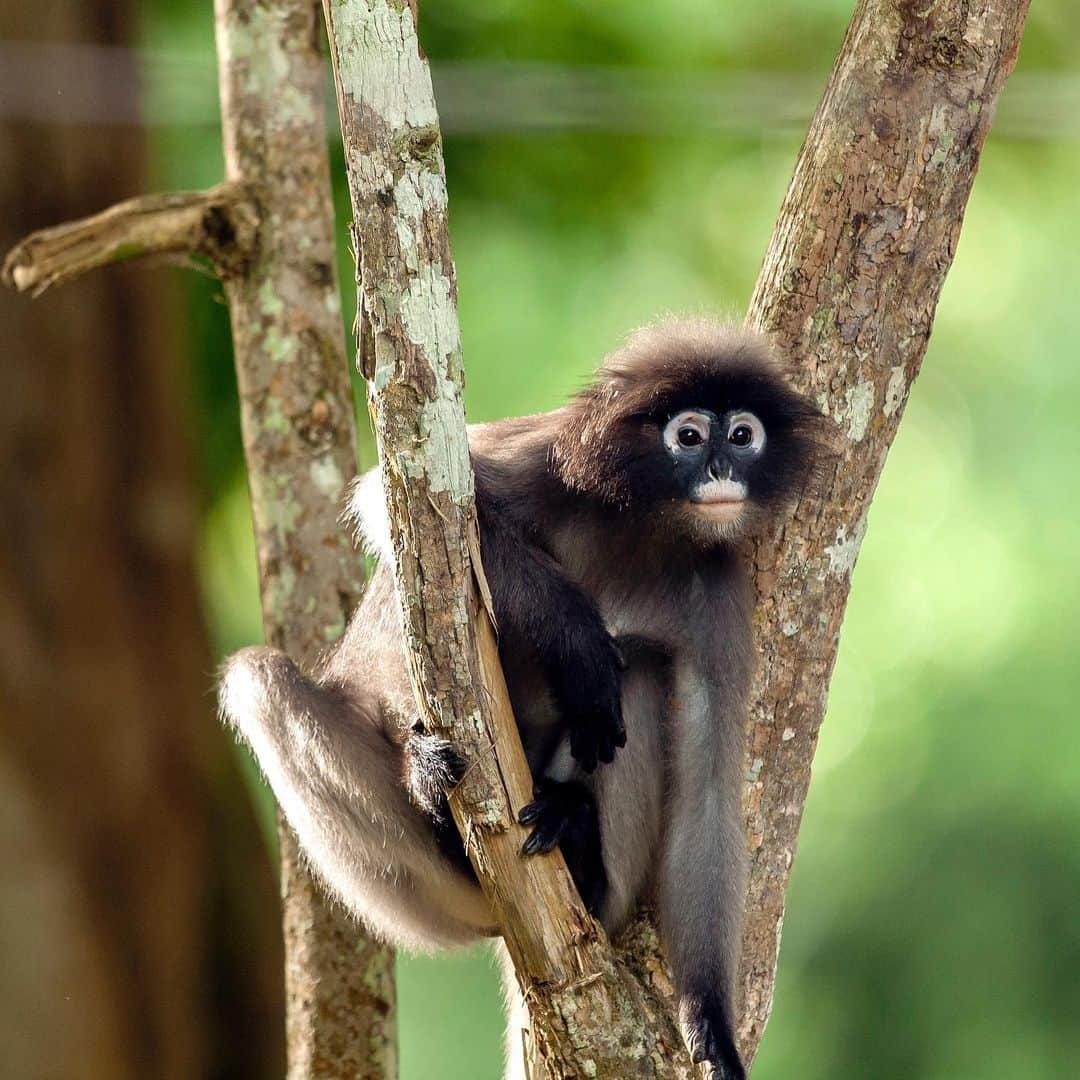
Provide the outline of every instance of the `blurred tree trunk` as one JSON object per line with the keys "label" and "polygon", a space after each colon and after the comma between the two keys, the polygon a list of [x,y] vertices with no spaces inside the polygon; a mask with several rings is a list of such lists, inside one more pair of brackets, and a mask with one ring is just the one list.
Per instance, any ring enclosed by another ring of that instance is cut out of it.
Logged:
{"label": "blurred tree trunk", "polygon": [[[163,278],[122,269],[94,275],[34,303],[5,290],[0,293],[0,323],[4,328],[4,391],[0,404],[0,716],[0,955],[0,1043],[6,1076],[126,1079],[281,1074],[281,1001],[277,887],[213,713],[210,660],[193,572],[194,500],[182,420],[185,389],[178,375],[177,325]],[[0,251],[24,233],[136,193],[144,187],[144,146],[137,128],[64,128],[12,122],[0,126]],[[131,44],[134,4],[127,0],[66,0],[45,5],[8,4],[0,21],[0,37],[28,40]],[[135,94],[136,77],[119,64],[103,94]]]}

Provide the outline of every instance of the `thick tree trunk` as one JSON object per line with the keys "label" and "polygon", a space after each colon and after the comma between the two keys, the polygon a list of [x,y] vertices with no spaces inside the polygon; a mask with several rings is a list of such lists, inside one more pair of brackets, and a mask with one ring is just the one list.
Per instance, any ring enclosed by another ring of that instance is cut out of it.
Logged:
{"label": "thick tree trunk", "polygon": [[755,1053],[770,1011],[784,902],[852,571],[864,533],[870,501],[926,348],[941,288],[953,260],[967,202],[1000,91],[1015,64],[1028,8],[1027,0],[946,0],[925,4],[894,0],[862,0],[853,17],[830,81],[799,158],[751,302],[748,322],[765,330],[799,363],[801,385],[832,415],[841,430],[842,454],[824,497],[802,502],[785,524],[758,544],[752,554],[759,597],[755,626],[761,654],[748,729],[746,811],[752,857],[742,958],[742,1046]]}
{"label": "thick tree trunk", "polygon": [[[0,324],[4,329],[4,392],[0,397],[0,610],[0,861],[5,869],[0,900],[0,1039],[6,1076],[110,1079],[268,1076],[281,1067],[279,952],[272,874],[208,693],[212,663],[199,610],[192,559],[196,510],[181,406],[187,401],[176,345],[179,327],[165,281],[114,270],[33,304],[6,290],[0,292]],[[135,127],[80,128],[11,123],[0,131],[0,249],[21,233],[138,192],[144,181],[142,136]],[[130,45],[134,4],[112,0],[9,5],[0,20],[5,38]]]}

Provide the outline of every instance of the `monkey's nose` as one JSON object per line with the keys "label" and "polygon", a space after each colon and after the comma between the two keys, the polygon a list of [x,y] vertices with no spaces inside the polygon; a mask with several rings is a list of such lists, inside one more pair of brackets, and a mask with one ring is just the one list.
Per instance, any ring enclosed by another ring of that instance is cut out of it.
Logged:
{"label": "monkey's nose", "polygon": [[710,478],[717,481],[721,479],[719,466],[716,461],[711,461],[707,469]]}

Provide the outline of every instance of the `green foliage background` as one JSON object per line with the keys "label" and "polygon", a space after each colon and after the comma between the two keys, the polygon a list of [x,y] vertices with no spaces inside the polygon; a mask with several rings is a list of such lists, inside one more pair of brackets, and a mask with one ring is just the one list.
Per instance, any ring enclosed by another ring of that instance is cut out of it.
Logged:
{"label": "green foliage background", "polygon": [[[774,1015],[754,1074],[761,1079],[847,1077],[1026,1080],[1076,1075],[1080,1063],[1080,745],[1073,729],[1077,696],[1078,460],[1080,226],[1075,208],[1080,141],[991,136],[928,355],[877,496],[857,571],[790,894]],[[575,131],[450,136],[446,148],[471,420],[546,409],[562,400],[627,329],[667,310],[743,312],[802,134],[679,132],[651,136]],[[850,0],[777,0],[767,5],[690,2],[597,4],[574,0],[448,0],[423,5],[422,37],[433,60],[512,60],[648,68],[678,86],[685,75],[751,71],[825,79],[851,11]],[[259,638],[258,605],[225,312],[212,282],[190,283],[189,323],[206,502],[201,561],[208,617],[221,653]],[[495,1077],[501,1056],[497,985],[484,954],[400,961],[402,1074],[405,1079]],[[1080,11],[1068,0],[1037,0],[1018,71],[1074,80],[1080,68]],[[212,124],[155,127],[157,187],[209,185],[221,175],[219,135]],[[147,0],[145,45],[205,56],[212,81],[212,24],[207,5],[189,0]],[[342,252],[342,275],[352,309],[351,263]],[[176,86],[149,86],[150,101],[176,93]],[[375,460],[365,433],[364,465]],[[339,191],[340,231],[348,213]]]}

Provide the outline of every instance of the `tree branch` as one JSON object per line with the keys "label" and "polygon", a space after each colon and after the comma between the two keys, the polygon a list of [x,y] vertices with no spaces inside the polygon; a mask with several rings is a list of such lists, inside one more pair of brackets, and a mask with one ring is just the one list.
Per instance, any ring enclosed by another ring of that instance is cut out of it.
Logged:
{"label": "tree branch", "polygon": [[[215,10],[227,179],[257,193],[260,246],[243,275],[226,278],[258,557],[266,639],[308,666],[341,631],[362,590],[362,566],[337,520],[344,492],[355,471],[355,424],[335,267],[333,218],[324,111],[324,75],[318,7],[314,0],[215,0]],[[340,908],[330,908],[301,863],[294,835],[282,823],[280,832],[284,905],[289,1076],[296,1080],[373,1080],[397,1075],[393,952],[367,939]]]}
{"label": "tree branch", "polygon": [[241,272],[256,243],[258,220],[254,203],[242,184],[224,183],[204,192],[186,192],[141,196],[123,202],[92,216],[34,232],[14,247],[4,261],[0,277],[5,284],[38,296],[53,285],[66,283],[96,268],[133,258],[155,257],[179,261],[203,255],[221,276]]}
{"label": "tree branch", "polygon": [[396,576],[410,654],[411,677],[425,724],[450,738],[471,762],[466,778],[451,795],[451,808],[482,886],[493,907],[531,1012],[534,1068],[552,1077],[693,1076],[682,1042],[663,999],[618,968],[602,932],[585,911],[560,853],[527,860],[519,855],[525,833],[516,823],[517,811],[532,798],[532,781],[511,711],[490,620],[483,607],[472,476],[461,395],[462,371],[454,270],[447,232],[447,200],[439,128],[428,67],[419,47],[411,10],[385,0],[325,0],[359,251],[359,286],[366,345],[360,351],[370,394],[397,559]]}
{"label": "tree branch", "polygon": [[[744,949],[742,1049],[753,1056],[771,1005],[780,916],[851,570],[865,523],[865,511],[923,350],[998,92],[1014,61],[1027,7],[1007,0],[944,0],[925,6],[898,0],[862,0],[800,159],[747,320],[771,332],[804,364],[802,383],[838,421],[848,438],[824,502],[800,504],[789,521],[751,551],[761,601],[756,622],[763,656],[750,725],[747,813],[753,858]],[[494,907],[531,1008],[535,1063],[553,1076],[630,1074],[608,1034],[654,1062],[651,1075],[690,1075],[661,994],[634,996],[666,981],[649,922],[636,923],[616,968],[601,936],[585,917],[561,859],[520,860],[514,812],[528,796],[530,781],[510,714],[492,636],[470,567],[478,567],[472,481],[460,398],[461,364],[437,115],[410,13],[386,0],[326,0],[361,261],[364,374],[368,376],[398,561],[397,576],[417,694],[427,723],[451,737],[475,764],[451,804],[481,882]],[[582,1018],[585,994],[601,1025]],[[621,978],[629,970],[641,980],[634,988]]]}
{"label": "tree branch", "polygon": [[753,296],[747,322],[770,332],[785,351],[801,360],[800,385],[831,413],[846,437],[841,458],[823,499],[800,503],[790,520],[754,547],[753,560],[759,597],[755,624],[762,660],[757,674],[748,731],[748,781],[745,806],[753,859],[748,890],[741,976],[744,1003],[740,1033],[743,1051],[755,1053],[771,1008],[783,906],[852,570],[864,532],[869,504],[927,344],[941,287],[953,258],[966,205],[998,95],[1016,60],[1028,7],[1026,0],[939,0],[931,4],[901,0],[861,0],[798,161]]}

